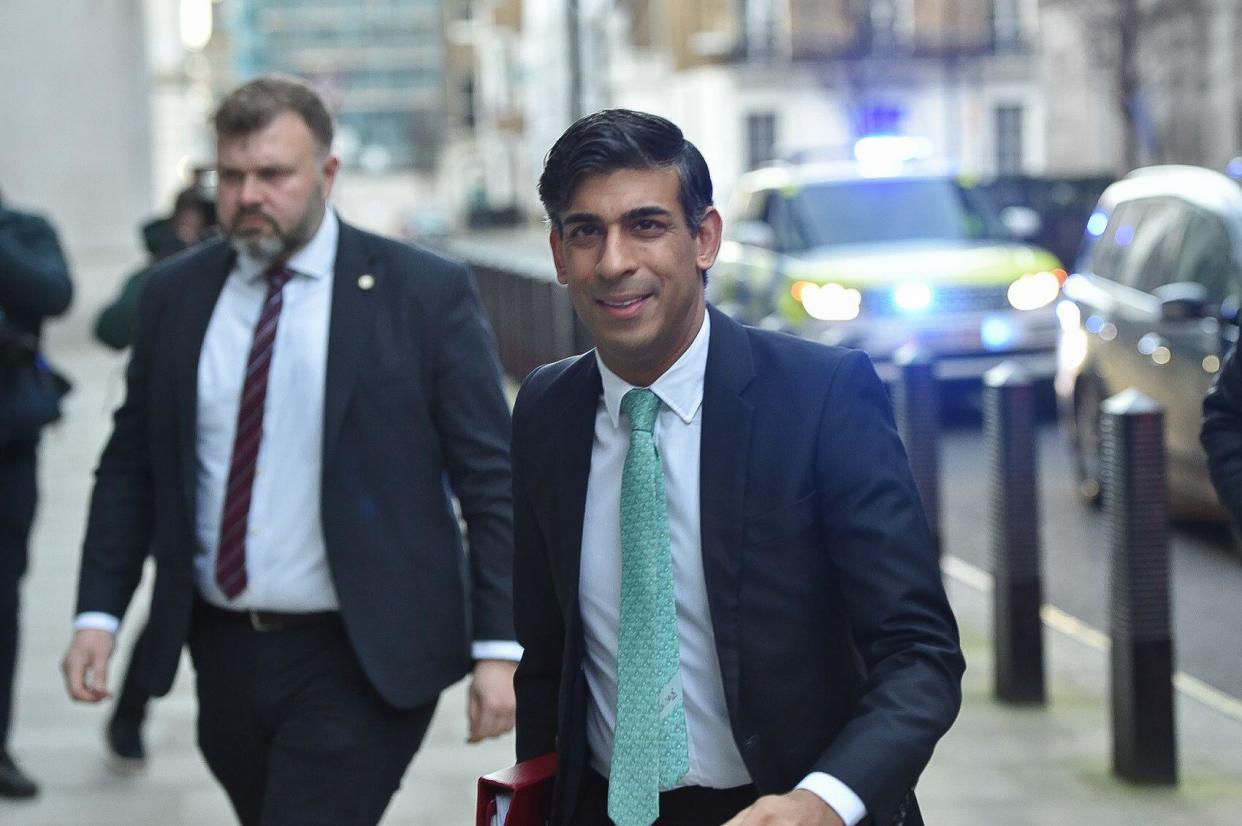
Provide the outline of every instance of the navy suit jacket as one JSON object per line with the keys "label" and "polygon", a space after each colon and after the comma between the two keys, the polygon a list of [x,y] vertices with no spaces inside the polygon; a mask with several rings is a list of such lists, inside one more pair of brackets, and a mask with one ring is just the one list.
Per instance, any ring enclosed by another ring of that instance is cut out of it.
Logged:
{"label": "navy suit jacket", "polygon": [[[711,328],[702,407],[700,504],[703,560],[711,616],[734,739],[760,794],[789,792],[809,771],[827,771],[857,792],[877,824],[898,821],[914,807],[908,793],[958,711],[963,662],[955,623],[944,593],[927,525],[883,387],[865,354],[740,326],[709,306]],[[571,824],[586,754],[582,623],[578,605],[579,559],[595,419],[601,388],[595,356],[591,353],[538,369],[526,379],[514,409],[515,600],[517,633],[526,650],[516,676],[518,759],[555,751],[561,755],[553,822]]]}
{"label": "navy suit jacket", "polygon": [[[469,671],[471,639],[511,640],[511,508],[508,445],[510,421],[493,340],[466,268],[419,249],[341,224],[334,274],[324,404],[320,513],[305,516],[321,519],[329,566],[349,638],[368,677],[387,702],[406,709],[425,702]],[[158,265],[142,295],[124,400],[97,469],[79,584],[78,611],[100,611],[122,617],[137,584],[149,548],[158,566],[142,663],[143,682],[156,695],[169,690],[189,627],[194,594],[192,560],[199,547],[195,527],[197,364],[207,325],[235,257],[226,241],[210,241]],[[471,544],[466,556],[446,482],[458,497]],[[362,274],[371,275],[370,289],[358,283]]]}

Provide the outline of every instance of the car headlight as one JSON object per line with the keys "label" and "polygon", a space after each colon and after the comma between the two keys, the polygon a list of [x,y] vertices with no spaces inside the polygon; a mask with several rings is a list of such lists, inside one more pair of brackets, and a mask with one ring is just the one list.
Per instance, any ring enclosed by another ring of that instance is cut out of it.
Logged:
{"label": "car headlight", "polygon": [[1007,295],[1010,305],[1018,310],[1032,310],[1041,308],[1053,302],[1059,296],[1061,280],[1053,272],[1040,272],[1022,276],[1013,282],[1008,289]]}
{"label": "car headlight", "polygon": [[824,321],[850,321],[859,315],[862,297],[860,291],[833,283],[821,284],[803,281],[792,284],[791,293],[795,299],[800,302],[807,313],[813,318]]}
{"label": "car headlight", "polygon": [[892,297],[894,305],[903,312],[913,313],[924,311],[931,307],[934,297],[932,289],[927,285],[920,283],[907,283],[896,288],[893,292]]}

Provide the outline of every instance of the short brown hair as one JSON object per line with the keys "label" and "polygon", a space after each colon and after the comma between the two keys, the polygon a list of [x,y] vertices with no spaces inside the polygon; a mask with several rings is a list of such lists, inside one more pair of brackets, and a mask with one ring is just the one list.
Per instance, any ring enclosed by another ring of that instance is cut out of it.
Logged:
{"label": "short brown hair", "polygon": [[319,93],[306,81],[289,75],[268,74],[245,83],[228,94],[221,102],[212,118],[217,136],[235,137],[250,134],[265,127],[282,112],[292,112],[302,118],[322,151],[327,152],[331,147],[334,131],[333,119]]}

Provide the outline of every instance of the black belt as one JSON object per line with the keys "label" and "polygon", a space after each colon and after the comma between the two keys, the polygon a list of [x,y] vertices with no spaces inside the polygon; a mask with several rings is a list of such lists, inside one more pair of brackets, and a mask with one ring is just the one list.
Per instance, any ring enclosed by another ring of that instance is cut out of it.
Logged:
{"label": "black belt", "polygon": [[[694,786],[677,788],[659,793],[659,819],[656,824],[708,823],[713,824],[723,823],[754,802],[759,796],[753,784],[724,789]],[[595,809],[601,815],[606,808],[607,794],[607,781],[593,769],[587,769],[584,778],[584,795],[587,800],[588,810]],[[601,822],[609,822],[606,817]]]}
{"label": "black belt", "polygon": [[278,632],[339,618],[340,614],[336,611],[296,612],[287,612],[260,610],[250,610],[238,611],[223,609],[200,600],[201,607],[209,613],[224,619],[247,622],[255,632]]}

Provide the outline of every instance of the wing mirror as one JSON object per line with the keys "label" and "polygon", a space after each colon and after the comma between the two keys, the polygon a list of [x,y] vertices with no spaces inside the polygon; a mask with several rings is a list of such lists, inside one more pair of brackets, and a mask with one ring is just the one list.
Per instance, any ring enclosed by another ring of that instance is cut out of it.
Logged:
{"label": "wing mirror", "polygon": [[1216,315],[1216,308],[1212,306],[1206,286],[1193,282],[1175,282],[1159,286],[1152,292],[1160,302],[1160,314],[1163,321],[1182,321],[1205,318]]}

